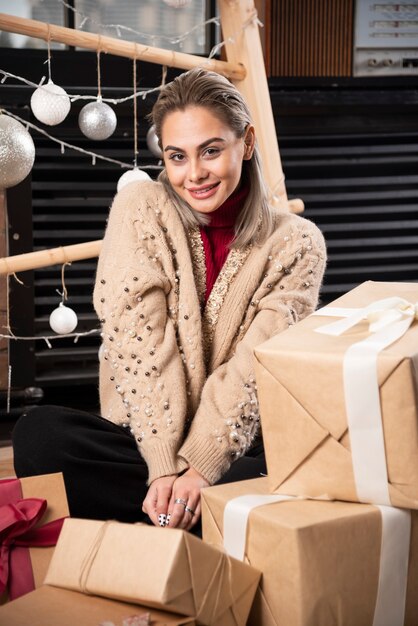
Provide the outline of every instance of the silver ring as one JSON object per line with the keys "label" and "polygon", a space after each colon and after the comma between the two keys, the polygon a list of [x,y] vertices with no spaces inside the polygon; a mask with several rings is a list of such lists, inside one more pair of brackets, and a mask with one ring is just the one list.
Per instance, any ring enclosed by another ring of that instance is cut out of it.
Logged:
{"label": "silver ring", "polygon": [[187,504],[187,501],[181,498],[178,498],[174,500],[175,504],[180,504],[184,506],[186,509]]}
{"label": "silver ring", "polygon": [[190,508],[187,506],[185,506],[185,512],[191,513],[193,517],[195,515],[195,511]]}

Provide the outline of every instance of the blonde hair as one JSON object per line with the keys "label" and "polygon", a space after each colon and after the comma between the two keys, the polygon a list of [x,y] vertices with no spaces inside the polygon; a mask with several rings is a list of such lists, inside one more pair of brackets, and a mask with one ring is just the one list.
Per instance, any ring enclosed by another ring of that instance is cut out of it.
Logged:
{"label": "blonde hair", "polygon": [[[228,125],[238,138],[244,138],[247,127],[252,121],[248,107],[239,91],[224,77],[216,73],[199,68],[195,68],[180,75],[162,89],[149,117],[154,127],[161,148],[161,131],[166,116],[170,113],[193,106],[206,108]],[[250,189],[242,210],[235,226],[235,236],[230,247],[239,248],[252,243],[262,244],[272,233],[275,227],[274,210],[268,203],[266,187],[262,173],[259,149],[256,142],[252,158],[243,162],[242,175],[248,180]],[[191,228],[208,223],[208,217],[194,210],[173,190],[165,170],[159,175],[159,181],[163,183],[169,196],[175,205],[186,228]]]}

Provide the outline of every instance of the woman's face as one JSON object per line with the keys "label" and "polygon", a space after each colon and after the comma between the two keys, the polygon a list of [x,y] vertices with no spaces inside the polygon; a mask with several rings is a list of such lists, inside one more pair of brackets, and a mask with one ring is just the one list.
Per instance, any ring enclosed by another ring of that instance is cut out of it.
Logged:
{"label": "woman's face", "polygon": [[207,214],[216,210],[236,189],[240,180],[243,160],[251,158],[254,147],[254,126],[248,126],[244,138],[237,138],[233,130],[207,108],[198,106],[190,106],[184,110],[171,112],[164,119],[161,130],[164,162],[168,178],[175,192],[196,211]]}

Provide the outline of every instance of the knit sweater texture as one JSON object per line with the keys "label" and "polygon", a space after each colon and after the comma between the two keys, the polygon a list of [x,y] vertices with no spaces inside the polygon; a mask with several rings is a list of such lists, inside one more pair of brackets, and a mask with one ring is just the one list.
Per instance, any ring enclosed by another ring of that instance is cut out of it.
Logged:
{"label": "knit sweater texture", "polygon": [[253,351],[256,346],[311,313],[316,307],[326,259],[324,240],[318,228],[308,220],[290,213],[277,214],[275,231],[264,244],[248,246],[245,250],[231,249],[205,305],[206,279],[204,250],[198,228],[186,232],[176,209],[160,183],[148,181],[129,184],[116,196],[111,210],[99,260],[94,295],[94,306],[103,326],[103,348],[100,365],[100,395],[102,416],[131,430],[149,470],[148,483],[161,476],[178,473],[192,466],[212,484],[224,474],[232,463],[251,447],[260,426],[253,357]]}

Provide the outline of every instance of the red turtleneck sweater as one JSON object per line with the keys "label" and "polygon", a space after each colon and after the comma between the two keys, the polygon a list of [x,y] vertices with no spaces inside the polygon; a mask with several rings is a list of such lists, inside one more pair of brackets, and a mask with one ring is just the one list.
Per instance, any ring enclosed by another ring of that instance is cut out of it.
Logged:
{"label": "red turtleneck sweater", "polygon": [[210,214],[210,224],[200,227],[200,231],[204,249],[206,268],[206,288],[205,301],[207,301],[219,273],[224,263],[229,252],[229,246],[233,239],[235,234],[234,226],[249,192],[249,186],[243,185],[230,196],[220,207]]}

